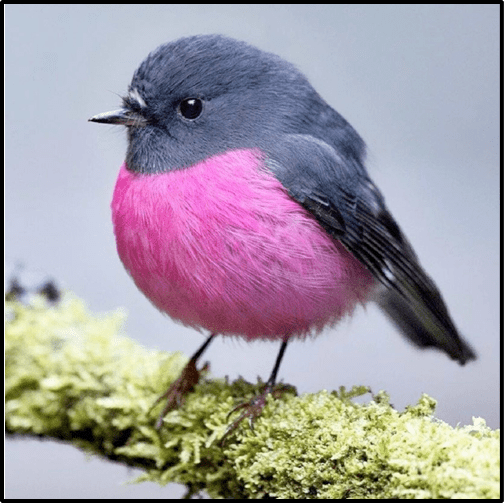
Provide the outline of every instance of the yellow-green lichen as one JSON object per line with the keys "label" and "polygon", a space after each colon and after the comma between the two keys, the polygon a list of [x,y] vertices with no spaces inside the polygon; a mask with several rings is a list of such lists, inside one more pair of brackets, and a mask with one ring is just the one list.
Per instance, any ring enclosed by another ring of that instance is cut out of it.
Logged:
{"label": "yellow-green lichen", "polygon": [[357,498],[362,499],[499,498],[499,431],[489,430],[482,419],[474,419],[474,425],[454,428],[433,418],[435,401],[427,395],[401,413],[389,406],[387,393],[380,392],[364,404],[354,404],[351,399],[366,392],[365,387],[299,396],[286,392],[277,400],[271,398],[251,431],[245,420],[221,447],[220,440],[228,425],[238,413],[227,417],[236,404],[253,396],[259,387],[241,380],[231,383],[221,380],[203,380],[182,407],[169,413],[159,431],[153,428],[161,405],[150,411],[156,397],[177,377],[187,360],[181,355],[148,350],[119,333],[125,317],[120,311],[103,317],[90,315],[81,301],[67,294],[58,305],[49,305],[40,298],[28,305],[10,301],[6,303],[6,429],[9,434],[42,436],[66,441],[89,452],[145,470],[140,479],[161,483],[176,482],[186,484],[190,494],[203,490],[215,498]]}

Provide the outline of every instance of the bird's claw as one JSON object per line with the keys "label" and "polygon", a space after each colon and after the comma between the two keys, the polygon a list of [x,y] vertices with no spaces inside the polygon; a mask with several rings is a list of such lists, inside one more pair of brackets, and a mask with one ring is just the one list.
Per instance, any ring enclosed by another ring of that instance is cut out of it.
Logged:
{"label": "bird's claw", "polygon": [[249,423],[250,429],[254,432],[254,422],[259,417],[267,402],[267,398],[270,394],[275,399],[279,398],[285,391],[289,391],[296,390],[291,385],[279,384],[275,385],[267,382],[263,391],[247,402],[243,402],[234,407],[227,415],[227,419],[235,412],[241,409],[245,409],[236,420],[231,423],[227,428],[219,443],[221,447],[224,446],[225,442],[231,433],[235,431],[242,421],[247,418]]}
{"label": "bird's claw", "polygon": [[166,404],[158,418],[155,427],[157,430],[161,427],[163,419],[167,413],[176,408],[180,407],[184,404],[187,394],[193,391],[194,387],[199,381],[201,375],[209,370],[209,364],[207,361],[200,370],[197,369],[195,360],[191,359],[185,366],[177,380],[173,382],[166,392],[159,397],[154,403],[151,408],[151,410],[164,399],[166,399]]}

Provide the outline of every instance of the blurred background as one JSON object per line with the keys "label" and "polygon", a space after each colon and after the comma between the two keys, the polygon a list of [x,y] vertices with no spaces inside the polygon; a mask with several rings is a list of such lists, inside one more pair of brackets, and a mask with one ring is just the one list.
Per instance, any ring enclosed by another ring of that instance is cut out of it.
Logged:
{"label": "blurred background", "polygon": [[[368,169],[429,274],[435,279],[459,328],[478,352],[479,359],[463,368],[439,352],[417,350],[405,342],[374,305],[357,309],[353,318],[311,340],[293,342],[287,350],[279,376],[303,393],[361,384],[388,392],[396,409],[415,403],[424,391],[438,400],[437,417],[451,424],[470,424],[472,416],[482,416],[493,429],[499,426],[499,312],[500,308],[499,215],[499,5],[6,5],[5,10],[5,202],[6,264],[20,264],[50,276],[83,299],[94,313],[125,307],[130,315],[123,330],[148,347],[192,354],[204,340],[200,333],[176,324],[153,308],[125,272],[116,253],[109,208],[113,186],[127,146],[124,128],[87,123],[89,116],[118,107],[136,67],[158,45],[190,34],[219,33],[238,38],[285,58],[305,73],[321,96],[354,126],[368,144]],[[86,455],[71,446],[32,440],[8,440],[6,447],[6,497],[11,498],[56,498],[151,499],[177,498],[183,494],[183,486],[124,485],[139,473]],[[261,341],[251,344],[230,338],[216,340],[205,354],[214,376],[269,377],[279,345]]]}

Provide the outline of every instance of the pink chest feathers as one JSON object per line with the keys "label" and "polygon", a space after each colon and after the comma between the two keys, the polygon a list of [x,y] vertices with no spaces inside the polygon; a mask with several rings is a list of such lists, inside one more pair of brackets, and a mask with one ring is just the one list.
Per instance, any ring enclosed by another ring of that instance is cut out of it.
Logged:
{"label": "pink chest feathers", "polygon": [[113,222],[119,256],[138,287],[157,308],[184,324],[222,334],[240,335],[246,338],[285,339],[317,332],[351,312],[357,303],[366,301],[375,282],[371,274],[338,242],[331,238],[308,212],[288,195],[285,189],[264,166],[263,156],[259,151],[235,150],[209,159],[191,167],[158,174],[135,174],[121,167],[112,202]]}

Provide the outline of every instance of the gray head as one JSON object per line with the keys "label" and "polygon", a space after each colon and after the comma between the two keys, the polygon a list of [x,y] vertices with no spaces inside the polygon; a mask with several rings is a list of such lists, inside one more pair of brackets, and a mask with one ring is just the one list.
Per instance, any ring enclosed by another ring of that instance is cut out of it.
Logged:
{"label": "gray head", "polygon": [[212,155],[236,148],[259,148],[267,153],[287,134],[309,134],[323,140],[351,156],[361,160],[364,155],[364,143],[352,127],[317,94],[304,75],[291,64],[276,55],[262,51],[243,42],[219,35],[200,35],[180,39],[160,46],[147,56],[135,73],[123,102],[124,109],[93,117],[93,121],[127,125],[129,144],[126,161],[129,169],[138,172],[159,172],[188,166]]}

